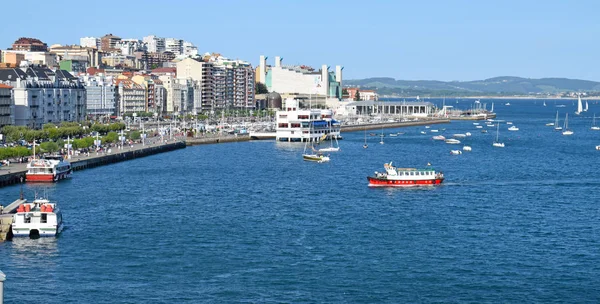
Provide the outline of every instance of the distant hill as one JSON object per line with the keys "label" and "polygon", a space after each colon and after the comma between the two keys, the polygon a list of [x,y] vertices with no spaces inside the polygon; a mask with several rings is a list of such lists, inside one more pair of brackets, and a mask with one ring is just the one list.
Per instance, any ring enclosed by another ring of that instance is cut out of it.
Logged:
{"label": "distant hill", "polygon": [[468,81],[452,81],[448,82],[429,80],[396,80],[392,78],[383,77],[362,79],[358,80],[344,80],[344,85],[359,86],[364,89],[375,89],[381,95],[404,95],[408,96],[422,94],[454,96],[485,95],[498,95],[502,96],[511,95],[554,95],[569,92],[600,92],[600,82],[584,80],[561,78],[550,78],[534,79],[507,76],[503,77],[497,77],[484,80]]}

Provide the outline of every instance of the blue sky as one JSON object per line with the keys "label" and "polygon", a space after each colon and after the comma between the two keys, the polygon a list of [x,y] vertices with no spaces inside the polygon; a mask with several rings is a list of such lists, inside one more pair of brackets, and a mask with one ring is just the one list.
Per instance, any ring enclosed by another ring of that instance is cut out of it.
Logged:
{"label": "blue sky", "polygon": [[36,37],[49,44],[79,44],[79,37],[96,36],[112,33],[123,38],[140,38],[151,34],[188,40],[197,45],[200,52],[218,52],[228,57],[247,60],[256,65],[260,54],[268,55],[271,65],[275,56],[283,56],[283,64],[305,64],[317,67],[323,64],[344,66],[344,78],[391,77],[398,79],[457,80],[478,80],[497,76],[546,77],[565,77],[600,81],[600,69],[596,68],[600,42],[599,1],[512,0],[496,1],[431,0],[411,1],[311,1],[201,1],[181,0],[159,1],[86,1],[57,0],[49,2],[36,0],[32,8],[23,7],[24,2],[12,1],[3,4],[2,25],[0,29],[0,49],[7,49],[19,36]]}

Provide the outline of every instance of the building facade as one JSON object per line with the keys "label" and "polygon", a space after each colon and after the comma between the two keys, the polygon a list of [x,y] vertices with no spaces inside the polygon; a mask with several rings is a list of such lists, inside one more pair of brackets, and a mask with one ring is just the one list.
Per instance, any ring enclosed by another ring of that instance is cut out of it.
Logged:
{"label": "building facade", "polygon": [[14,118],[14,105],[12,95],[12,86],[6,85],[0,83],[0,128],[1,128],[7,125],[15,125]]}
{"label": "building facade", "polygon": [[101,74],[97,75],[90,75],[80,76],[81,81],[83,82],[87,93],[86,110],[86,114],[89,116],[110,116],[116,114],[116,91],[114,83],[114,78],[110,76],[105,76]]}
{"label": "building facade", "polygon": [[38,39],[34,38],[21,37],[12,44],[12,50],[20,51],[37,52],[47,52],[48,48],[46,43],[43,42]]}
{"label": "building facade", "polygon": [[14,119],[15,125],[26,126],[33,128],[40,128],[46,123],[59,123],[65,121],[81,121],[85,120],[86,104],[86,92],[85,88],[78,78],[65,71],[42,68],[24,67],[12,69],[0,69],[0,82],[13,87],[14,113]]}
{"label": "building facade", "polygon": [[342,73],[343,67],[337,65],[335,71],[330,72],[328,65],[323,65],[319,71],[307,66],[302,65],[298,66],[286,66],[282,65],[282,57],[275,57],[275,66],[266,66],[266,56],[260,56],[259,66],[256,73],[258,78],[258,81],[266,85],[267,89],[271,92],[285,93],[322,95],[328,98],[342,99]]}
{"label": "building facade", "polygon": [[144,87],[136,83],[129,79],[117,79],[116,82],[117,93],[118,115],[119,116],[141,112],[146,112],[146,91]]}
{"label": "building facade", "polygon": [[148,52],[153,53],[160,53],[165,51],[165,38],[157,37],[153,35],[143,37],[142,42],[146,43],[147,49]]}
{"label": "building facade", "polygon": [[113,35],[112,34],[108,34],[100,38],[100,49],[105,52],[118,49],[116,47],[117,43],[121,40],[121,38]]}
{"label": "building facade", "polygon": [[93,48],[100,49],[101,47],[101,43],[100,38],[92,37],[82,37],[84,38],[80,38],[80,46],[82,47],[89,48]]}

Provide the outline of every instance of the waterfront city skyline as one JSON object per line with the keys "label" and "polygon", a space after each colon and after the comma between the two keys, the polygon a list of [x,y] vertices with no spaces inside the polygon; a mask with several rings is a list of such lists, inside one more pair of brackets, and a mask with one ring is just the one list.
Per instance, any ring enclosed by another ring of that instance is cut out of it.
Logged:
{"label": "waterfront city skyline", "polygon": [[[79,44],[79,38],[89,36],[100,37],[110,32],[123,38],[141,38],[148,35],[180,38],[194,43],[200,52],[217,52],[229,57],[246,60],[257,66],[259,55],[284,57],[283,64],[307,64],[317,67],[324,63],[331,65],[344,65],[344,79],[383,77],[411,80],[425,79],[451,81],[456,80],[466,81],[502,76],[515,76],[531,78],[560,77],[600,81],[600,74],[588,64],[596,59],[594,38],[600,27],[595,21],[593,14],[600,5],[594,1],[562,2],[511,1],[476,3],[465,1],[428,1],[419,3],[386,1],[363,2],[359,1],[310,1],[283,3],[267,1],[252,2],[234,1],[198,3],[182,0],[172,1],[156,10],[156,6],[145,6],[130,2],[105,1],[102,6],[95,9],[88,4],[69,0],[62,0],[28,11],[26,18],[17,13],[4,15],[4,23],[12,26],[0,28],[0,49],[7,49],[18,37],[34,37],[50,44]],[[47,14],[53,7],[61,7],[62,13],[72,17],[50,22]],[[4,4],[4,10],[18,12],[23,9],[16,2]],[[111,12],[108,7],[118,7],[118,11]]]}

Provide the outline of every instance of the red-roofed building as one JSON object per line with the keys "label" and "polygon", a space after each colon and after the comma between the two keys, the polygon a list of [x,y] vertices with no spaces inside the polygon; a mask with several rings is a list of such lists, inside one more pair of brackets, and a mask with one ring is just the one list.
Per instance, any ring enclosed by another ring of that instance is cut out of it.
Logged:
{"label": "red-roofed building", "polygon": [[165,67],[161,68],[159,68],[151,70],[151,74],[159,76],[165,76],[170,75],[176,77],[177,72],[177,68]]}
{"label": "red-roofed building", "polygon": [[378,94],[373,90],[365,90],[357,88],[345,88],[345,89],[348,93],[349,94],[344,94],[342,98],[345,99],[355,100],[356,91],[359,91],[360,100],[368,100],[377,101],[378,99]]}
{"label": "red-roofed building", "polygon": [[43,52],[47,52],[48,50],[47,44],[42,42],[41,40],[34,38],[21,37],[12,44],[12,50],[22,51]]}
{"label": "red-roofed building", "polygon": [[93,67],[91,67],[87,69],[87,74],[90,74],[88,75],[93,76],[100,73],[103,74],[106,72],[104,71],[106,70]]}
{"label": "red-roofed building", "polygon": [[14,125],[14,102],[12,96],[12,91],[13,87],[11,86],[0,83],[0,128],[7,125]]}

